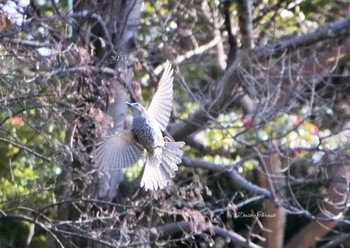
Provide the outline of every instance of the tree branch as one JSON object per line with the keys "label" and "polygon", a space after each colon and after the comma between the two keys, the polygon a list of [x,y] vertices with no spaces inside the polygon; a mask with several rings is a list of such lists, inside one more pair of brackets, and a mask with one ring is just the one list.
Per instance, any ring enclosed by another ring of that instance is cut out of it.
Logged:
{"label": "tree branch", "polygon": [[237,82],[239,81],[240,76],[237,70],[240,60],[237,58],[234,63],[227,67],[224,74],[221,78],[217,83],[213,93],[214,97],[207,102],[197,111],[188,117],[186,121],[177,122],[169,127],[169,130],[175,140],[181,140],[199,130],[207,127],[209,121],[216,118],[219,114],[225,110],[235,99],[236,89],[238,86]]}
{"label": "tree branch", "polygon": [[195,160],[191,160],[187,158],[183,157],[185,158],[182,158],[182,164],[188,167],[195,168],[200,168],[212,171],[219,173],[226,173],[231,179],[234,184],[247,190],[252,193],[259,194],[269,198],[271,197],[271,193],[267,190],[256,185],[250,182],[241,176],[238,171],[234,168],[235,166],[228,167],[218,164],[199,159]]}
{"label": "tree branch", "polygon": [[228,35],[228,40],[230,47],[227,62],[228,65],[232,64],[235,61],[237,53],[237,41],[235,36],[233,35],[232,30],[230,14],[230,7],[232,2],[230,0],[226,0],[224,3],[224,11],[223,9],[225,21],[225,25]]}
{"label": "tree branch", "polygon": [[[180,221],[181,222],[176,222],[159,226],[158,225],[157,231],[160,235],[159,238],[164,239],[179,232],[190,233],[194,232],[193,228],[193,224],[192,222]],[[224,237],[229,239],[234,243],[241,246],[255,248],[259,248],[260,246],[250,242],[240,235],[236,233],[220,227],[216,226],[211,226],[206,229],[201,231],[215,233],[216,235]]]}
{"label": "tree branch", "polygon": [[50,163],[54,162],[52,161],[48,158],[31,149],[24,145],[13,140],[8,140],[10,139],[0,137],[0,141],[2,141],[6,143],[11,144],[19,148],[24,150],[29,153],[30,153],[39,158]]}
{"label": "tree branch", "polygon": [[[241,61],[238,57],[235,62],[226,69],[223,75],[216,84],[217,85],[216,92],[213,93],[214,97],[210,99],[197,111],[188,117],[188,119],[174,124],[169,127],[169,130],[175,140],[181,140],[201,129],[206,128],[210,120],[215,119],[220,113],[224,112],[229,104],[233,102],[235,91],[241,80],[241,76],[237,70],[240,66]],[[268,45],[250,50],[250,57],[258,59],[262,59],[267,58],[273,55],[277,52],[293,51],[299,48],[327,39],[335,39],[333,37],[350,35],[348,28],[350,25],[350,15],[341,20],[320,28],[313,32],[295,37],[291,39],[279,42],[273,45]],[[245,57],[249,57],[246,53]],[[249,66],[249,63],[244,66]]]}
{"label": "tree branch", "polygon": [[318,29],[313,32],[297,36],[287,40],[282,40],[275,44],[269,45],[269,44],[262,47],[258,47],[254,49],[250,52],[251,55],[260,59],[269,57],[276,53],[276,52],[280,54],[286,52],[291,52],[303,47],[305,47],[327,39],[333,39],[343,37],[348,37],[350,34],[349,28],[350,24],[350,14],[344,18],[340,20]]}
{"label": "tree branch", "polygon": [[26,221],[35,225],[39,227],[48,233],[54,238],[58,245],[62,248],[64,248],[64,246],[58,237],[54,234],[53,230],[50,229],[53,227],[49,227],[42,223],[30,217],[22,215],[7,215],[2,212],[0,216],[0,220],[2,219],[17,220],[22,221]]}
{"label": "tree branch", "polygon": [[239,26],[241,35],[241,46],[243,50],[248,50],[252,49],[254,45],[253,38],[253,27],[252,22],[253,24],[252,11],[252,0],[237,0],[237,10],[239,22]]}

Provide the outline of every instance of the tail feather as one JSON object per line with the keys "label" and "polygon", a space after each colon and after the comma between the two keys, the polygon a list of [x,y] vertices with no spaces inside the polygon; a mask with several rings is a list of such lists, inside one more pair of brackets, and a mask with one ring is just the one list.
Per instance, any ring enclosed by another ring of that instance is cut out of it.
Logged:
{"label": "tail feather", "polygon": [[180,163],[182,158],[183,152],[180,148],[184,146],[185,143],[183,142],[165,142],[163,150],[163,157],[162,161],[165,162],[166,159],[168,162],[172,162],[176,164]]}
{"label": "tail feather", "polygon": [[146,164],[144,168],[143,175],[141,181],[140,186],[145,188],[145,190],[155,190],[160,189],[165,187],[170,180],[171,179],[168,173],[161,164],[153,163],[156,161],[155,160],[148,156],[146,162]]}
{"label": "tail feather", "polygon": [[[155,190],[164,188],[171,179],[175,176],[175,172],[178,168],[177,164],[181,162],[181,158],[183,154],[183,152],[180,148],[184,146],[185,142],[165,142],[163,147],[161,156],[161,160],[148,156],[141,181],[141,187],[145,186],[145,190]],[[150,156],[157,156],[155,154]]]}

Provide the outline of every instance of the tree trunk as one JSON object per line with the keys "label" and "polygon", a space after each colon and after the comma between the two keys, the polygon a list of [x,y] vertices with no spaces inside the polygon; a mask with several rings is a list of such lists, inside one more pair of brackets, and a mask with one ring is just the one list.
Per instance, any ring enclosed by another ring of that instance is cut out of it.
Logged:
{"label": "tree trunk", "polygon": [[[87,1],[79,1],[74,12],[83,12],[88,9],[96,11],[87,15],[92,17],[88,21],[83,24],[79,31],[81,37],[83,37],[81,41],[88,45],[93,44],[94,53],[98,58],[95,62],[96,65],[102,64],[113,69],[116,73],[114,77],[101,78],[110,90],[108,94],[106,103],[107,107],[104,111],[113,119],[113,124],[108,131],[108,136],[125,128],[125,122],[128,111],[125,101],[130,101],[130,94],[135,94],[132,92],[132,85],[134,65],[134,61],[136,50],[135,37],[140,17],[142,0],[127,1],[123,0],[113,1],[98,1],[91,0]],[[97,179],[94,184],[95,189],[93,189],[89,192],[96,192],[94,197],[99,199],[112,200],[115,195],[119,183],[123,180],[122,171],[118,170],[110,170],[106,171],[98,172]],[[102,82],[97,82],[98,85],[102,85]]]}
{"label": "tree trunk", "polygon": [[[261,245],[268,248],[276,248],[283,247],[285,225],[286,223],[286,211],[280,207],[276,207],[276,204],[270,199],[264,199],[263,202],[264,208],[262,214],[263,218],[261,219],[262,225],[265,230],[262,235],[265,240]],[[269,189],[272,193],[273,197],[275,201],[281,201],[283,198],[283,191],[279,190],[285,185],[283,173],[282,175],[281,170],[281,163],[280,159],[279,154],[275,152],[265,158],[264,159],[264,172],[259,172],[259,180],[262,187]]]}

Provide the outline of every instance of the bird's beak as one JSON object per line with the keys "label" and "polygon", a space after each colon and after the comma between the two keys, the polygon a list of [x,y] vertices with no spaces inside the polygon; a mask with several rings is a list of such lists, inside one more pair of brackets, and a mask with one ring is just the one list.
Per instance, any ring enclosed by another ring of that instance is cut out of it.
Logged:
{"label": "bird's beak", "polygon": [[128,102],[125,102],[127,105],[132,106],[132,103]]}

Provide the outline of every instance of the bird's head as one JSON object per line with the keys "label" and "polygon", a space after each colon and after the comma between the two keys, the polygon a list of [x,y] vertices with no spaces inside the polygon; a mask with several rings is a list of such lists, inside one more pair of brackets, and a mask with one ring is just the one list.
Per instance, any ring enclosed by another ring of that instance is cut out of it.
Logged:
{"label": "bird's head", "polygon": [[129,106],[130,106],[134,115],[141,114],[145,113],[146,111],[146,109],[139,103],[134,103],[124,102]]}

